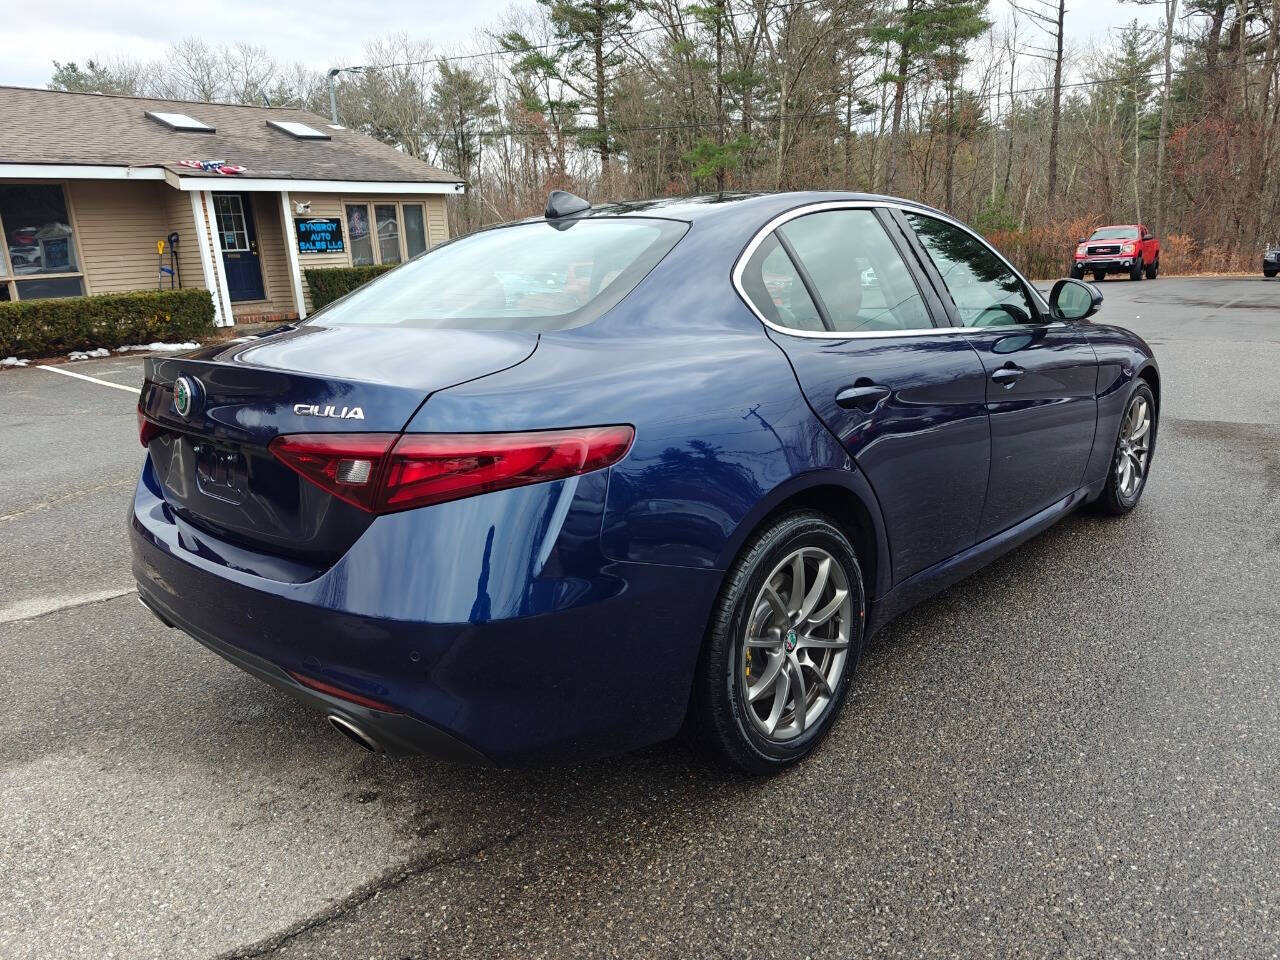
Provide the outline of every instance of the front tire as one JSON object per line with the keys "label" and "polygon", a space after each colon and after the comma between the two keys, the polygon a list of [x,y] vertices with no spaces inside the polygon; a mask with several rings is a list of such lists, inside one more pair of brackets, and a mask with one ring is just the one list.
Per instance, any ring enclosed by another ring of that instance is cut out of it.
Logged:
{"label": "front tire", "polygon": [[1103,282],[1106,276],[1105,271],[1093,271],[1093,278],[1095,283],[1099,283]]}
{"label": "front tire", "polygon": [[1139,281],[1143,279],[1144,271],[1144,266],[1141,258],[1139,258],[1132,263],[1129,275],[1130,280]]}
{"label": "front tire", "polygon": [[708,628],[695,680],[690,718],[693,731],[714,758],[745,773],[757,775],[777,773],[808,755],[833,725],[846,696],[860,654],[865,618],[865,600],[861,569],[855,553],[844,533],[821,513],[802,511],[784,515],[753,536],[729,572]]}
{"label": "front tire", "polygon": [[1130,513],[1138,503],[1148,478],[1157,427],[1157,414],[1152,390],[1144,380],[1138,380],[1129,395],[1121,421],[1106,484],[1098,501],[1099,508],[1107,513],[1118,516]]}
{"label": "front tire", "polygon": [[1269,278],[1273,278],[1277,275],[1277,271],[1273,270],[1263,270],[1264,277]]}
{"label": "front tire", "polygon": [[1072,266],[1070,273],[1070,277],[1079,280],[1084,278],[1084,267],[1080,264],[1076,264]]}

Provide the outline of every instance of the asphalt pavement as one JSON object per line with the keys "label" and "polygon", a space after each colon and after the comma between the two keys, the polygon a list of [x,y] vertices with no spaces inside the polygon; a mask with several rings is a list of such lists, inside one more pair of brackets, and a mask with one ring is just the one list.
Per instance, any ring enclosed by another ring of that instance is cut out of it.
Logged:
{"label": "asphalt pavement", "polygon": [[778,957],[1275,957],[1280,954],[1280,371],[1280,280],[1161,278],[1153,282],[1106,281],[1101,321],[1129,325],[1155,346],[1165,377],[1161,437],[1143,504],[1122,521],[1081,513],[890,625],[872,645],[840,722],[815,756],[771,781],[727,777],[678,742],[578,767],[505,773],[365,754],[327,728],[318,715],[236,670],[140,608],[128,569],[124,519],[140,459],[131,391],[141,381],[139,358],[79,362],[65,368],[103,384],[35,368],[0,372],[0,883],[0,958],[39,958]]}

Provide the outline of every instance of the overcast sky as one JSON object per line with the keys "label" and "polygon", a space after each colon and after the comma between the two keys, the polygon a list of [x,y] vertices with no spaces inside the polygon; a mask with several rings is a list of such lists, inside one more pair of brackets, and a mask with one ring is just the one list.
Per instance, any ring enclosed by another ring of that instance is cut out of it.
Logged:
{"label": "overcast sky", "polygon": [[[44,86],[50,77],[53,60],[74,61],[121,55],[145,61],[158,58],[170,43],[197,32],[213,45],[245,41],[263,46],[279,61],[325,68],[336,63],[359,63],[363,42],[403,30],[416,39],[428,39],[437,50],[477,49],[476,33],[494,25],[511,0],[278,0],[216,0],[212,2],[167,4],[156,0],[66,0],[53,4],[30,0],[0,0],[0,12],[5,23],[3,51],[0,55],[0,85]],[[1068,7],[1068,41],[1079,44],[1100,38],[1135,17],[1152,24],[1159,20],[1158,7],[1135,7],[1108,0],[1073,0]],[[1007,12],[1006,0],[992,0],[992,18],[1002,20]]]}

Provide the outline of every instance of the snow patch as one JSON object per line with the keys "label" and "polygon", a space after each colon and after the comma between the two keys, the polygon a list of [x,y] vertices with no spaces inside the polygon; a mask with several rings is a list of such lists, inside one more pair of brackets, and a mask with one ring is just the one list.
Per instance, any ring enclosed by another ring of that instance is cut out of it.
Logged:
{"label": "snow patch", "polygon": [[73,351],[68,354],[69,359],[73,361],[83,360],[93,358],[110,357],[110,352],[108,349],[100,347],[89,351]]}
{"label": "snow patch", "polygon": [[15,356],[11,356],[0,359],[0,367],[26,367],[30,361],[26,359],[20,359]]}
{"label": "snow patch", "polygon": [[177,352],[197,349],[200,344],[193,342],[175,343],[153,342],[149,344],[126,345],[115,348],[117,353],[122,353],[132,351],[163,352]]}

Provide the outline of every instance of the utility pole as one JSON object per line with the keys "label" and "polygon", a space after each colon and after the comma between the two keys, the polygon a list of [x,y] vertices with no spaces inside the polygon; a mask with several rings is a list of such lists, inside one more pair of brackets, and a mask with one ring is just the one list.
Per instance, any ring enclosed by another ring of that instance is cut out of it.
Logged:
{"label": "utility pole", "polygon": [[339,125],[336,95],[336,79],[339,74],[346,72],[361,72],[366,68],[359,66],[343,68],[332,68],[327,71],[328,90],[331,113],[331,122],[335,125]]}
{"label": "utility pole", "polygon": [[342,71],[338,68],[331,68],[328,72],[328,89],[331,112],[331,122],[335,125],[339,125],[336,97],[336,78]]}

